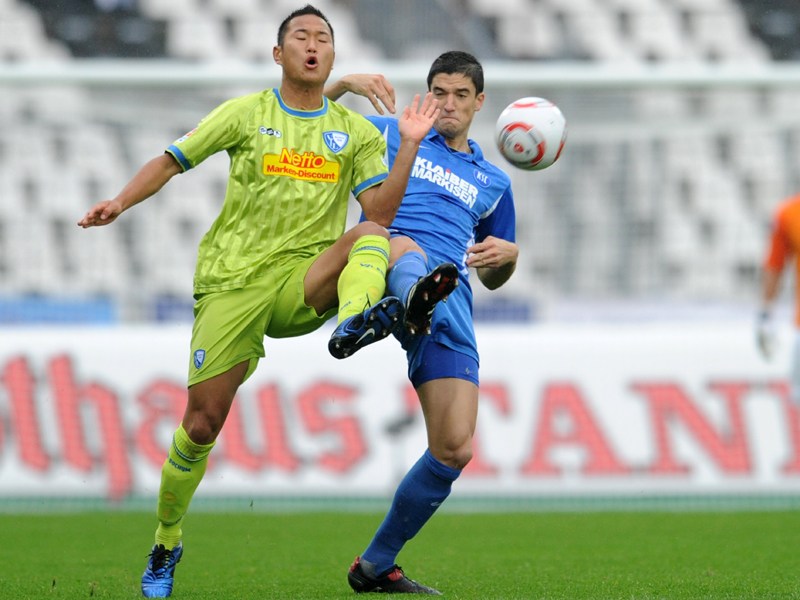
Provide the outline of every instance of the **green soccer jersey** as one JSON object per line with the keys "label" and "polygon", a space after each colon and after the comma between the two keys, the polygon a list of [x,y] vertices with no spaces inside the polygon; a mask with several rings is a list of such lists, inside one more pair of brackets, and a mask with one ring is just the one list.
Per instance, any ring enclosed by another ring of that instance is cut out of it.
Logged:
{"label": "green soccer jersey", "polygon": [[214,153],[225,150],[230,158],[229,176],[224,204],[219,215],[200,243],[194,282],[195,293],[239,288],[269,268],[279,267],[291,260],[318,254],[342,235],[345,227],[349,197],[385,180],[387,175],[384,139],[375,127],[359,114],[325,98],[322,107],[315,111],[297,111],[283,102],[276,88],[228,100],[201,120],[197,127],[173,143],[167,150],[180,164],[185,171],[196,166]]}

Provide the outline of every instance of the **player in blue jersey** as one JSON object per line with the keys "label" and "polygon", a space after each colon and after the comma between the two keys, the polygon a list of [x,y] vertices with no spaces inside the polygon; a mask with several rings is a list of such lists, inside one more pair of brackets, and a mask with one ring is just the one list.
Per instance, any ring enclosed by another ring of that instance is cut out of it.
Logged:
{"label": "player in blue jersey", "polygon": [[[407,541],[413,538],[450,494],[451,486],[472,457],[472,441],[477,419],[479,391],[479,358],[472,318],[472,293],[468,271],[473,267],[481,283],[492,290],[502,286],[515,271],[519,251],[515,239],[515,211],[509,176],[485,159],[479,145],[467,137],[472,120],[484,101],[482,65],[471,55],[460,51],[445,52],[432,63],[427,80],[428,88],[439,101],[440,114],[433,128],[420,145],[403,202],[391,226],[391,246],[387,293],[406,301],[406,328],[396,333],[408,355],[408,376],[418,394],[426,424],[428,448],[400,483],[390,509],[369,545],[350,567],[347,581],[356,592],[374,592],[440,594],[437,590],[407,578],[395,559]],[[387,95],[393,98],[394,91],[382,76],[358,75],[343,78],[326,89],[326,95],[336,98],[348,91],[367,96],[382,113],[378,99],[393,113],[394,105],[385,101]],[[434,300],[449,294],[448,300],[435,305],[427,336],[425,315],[415,314],[409,304],[423,283]],[[378,116],[369,118],[387,140],[390,164],[401,146],[396,119]],[[458,287],[447,286],[451,272],[457,276]]]}

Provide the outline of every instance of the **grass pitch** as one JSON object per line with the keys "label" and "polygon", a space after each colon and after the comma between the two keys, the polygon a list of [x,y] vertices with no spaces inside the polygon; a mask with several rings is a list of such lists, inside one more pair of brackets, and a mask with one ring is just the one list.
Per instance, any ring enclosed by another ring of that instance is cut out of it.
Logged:
{"label": "grass pitch", "polygon": [[[607,600],[800,599],[800,512],[767,512],[681,513],[604,513],[438,514],[398,558],[410,577],[443,590],[446,599]],[[184,528],[185,555],[176,572],[175,599],[355,599],[346,582],[346,570],[355,555],[361,552],[383,516],[378,514],[326,513],[281,514],[247,513],[222,514],[201,512],[189,515]],[[153,537],[153,514],[101,512],[95,514],[27,515],[0,515],[0,598],[18,599],[139,598],[139,581]]]}

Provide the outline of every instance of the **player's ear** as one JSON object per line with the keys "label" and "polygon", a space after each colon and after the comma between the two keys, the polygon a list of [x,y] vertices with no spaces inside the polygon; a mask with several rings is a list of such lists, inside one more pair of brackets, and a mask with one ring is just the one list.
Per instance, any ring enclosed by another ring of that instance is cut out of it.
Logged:
{"label": "player's ear", "polygon": [[482,92],[476,96],[475,105],[475,112],[479,111],[482,107],[485,100],[485,94],[486,93]]}
{"label": "player's ear", "polygon": [[280,46],[274,46],[273,49],[273,59],[276,64],[281,65],[282,65],[282,50]]}

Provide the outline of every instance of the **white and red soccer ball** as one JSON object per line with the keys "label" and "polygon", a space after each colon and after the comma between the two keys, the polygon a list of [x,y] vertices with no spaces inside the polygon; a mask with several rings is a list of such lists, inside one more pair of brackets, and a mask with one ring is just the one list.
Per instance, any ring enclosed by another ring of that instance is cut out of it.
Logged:
{"label": "white and red soccer ball", "polygon": [[551,101],[537,97],[526,97],[515,101],[505,108],[497,119],[495,137],[498,148],[503,157],[513,166],[526,170],[540,170],[551,166],[560,156],[566,140],[566,120],[559,108]]}

